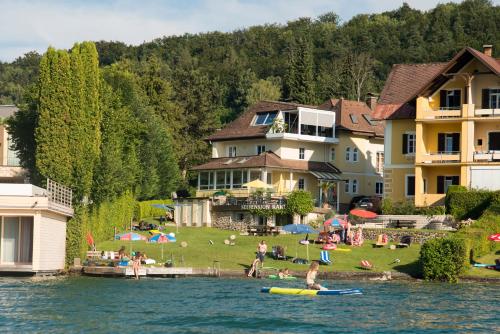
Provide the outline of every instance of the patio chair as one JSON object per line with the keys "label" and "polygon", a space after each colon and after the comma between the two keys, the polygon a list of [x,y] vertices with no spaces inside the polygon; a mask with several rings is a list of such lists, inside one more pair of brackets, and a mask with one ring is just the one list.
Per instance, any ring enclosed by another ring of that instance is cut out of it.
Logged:
{"label": "patio chair", "polygon": [[287,259],[285,253],[285,248],[279,245],[277,246],[273,246],[272,249],[272,255],[273,259],[278,260],[285,260]]}
{"label": "patio chair", "polygon": [[408,247],[410,246],[412,241],[412,237],[408,235],[404,236],[402,236],[400,241],[398,245],[396,246],[399,248],[403,248]]}
{"label": "patio chair", "polygon": [[319,259],[320,264],[324,264],[327,265],[332,264],[332,260],[331,262],[328,251],[322,250],[320,253],[320,261]]}
{"label": "patio chair", "polygon": [[388,244],[388,240],[387,235],[383,234],[379,234],[381,235],[378,235],[377,241],[374,247],[382,247],[387,245]]}

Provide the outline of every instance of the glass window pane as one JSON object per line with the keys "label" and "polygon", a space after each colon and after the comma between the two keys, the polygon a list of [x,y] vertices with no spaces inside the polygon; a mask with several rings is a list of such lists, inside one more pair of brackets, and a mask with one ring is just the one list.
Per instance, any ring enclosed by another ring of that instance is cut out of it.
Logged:
{"label": "glass window pane", "polygon": [[264,124],[265,121],[267,117],[267,113],[260,113],[262,114],[257,114],[257,118],[255,123],[256,125],[260,125]]}
{"label": "glass window pane", "polygon": [[233,188],[241,188],[242,182],[242,171],[238,170],[234,170],[233,173]]}
{"label": "glass window pane", "polygon": [[11,263],[18,262],[19,221],[19,217],[4,217],[3,226],[3,234],[1,246],[1,256],[2,262],[7,263]]}
{"label": "glass window pane", "polygon": [[21,217],[21,230],[20,249],[19,254],[20,252],[20,257],[19,262],[26,263],[32,263],[33,239],[33,217]]}
{"label": "glass window pane", "polygon": [[216,189],[224,189],[225,187],[225,171],[217,171],[216,182]]}

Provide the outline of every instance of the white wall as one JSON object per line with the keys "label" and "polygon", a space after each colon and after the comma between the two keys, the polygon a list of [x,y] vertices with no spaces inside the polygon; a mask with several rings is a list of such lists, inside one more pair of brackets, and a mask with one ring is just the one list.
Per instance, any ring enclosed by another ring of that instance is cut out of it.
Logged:
{"label": "white wall", "polygon": [[65,266],[65,254],[66,232],[66,217],[46,212],[41,213],[40,222],[35,222],[34,231],[34,239],[36,238],[38,242],[34,241],[34,245],[39,245],[38,249],[34,248],[33,252],[38,252],[38,262],[33,264],[35,270],[63,270]]}
{"label": "white wall", "polygon": [[483,189],[494,190],[500,190],[500,166],[471,166],[471,188]]}

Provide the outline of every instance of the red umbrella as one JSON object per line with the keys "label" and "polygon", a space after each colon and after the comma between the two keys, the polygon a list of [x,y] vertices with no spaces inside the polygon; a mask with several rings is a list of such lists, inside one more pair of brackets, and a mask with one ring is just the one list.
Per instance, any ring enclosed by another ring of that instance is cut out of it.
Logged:
{"label": "red umbrella", "polygon": [[325,227],[329,226],[338,227],[340,226],[345,227],[347,226],[347,221],[343,220],[342,219],[333,217],[325,221],[324,224]]}
{"label": "red umbrella", "polygon": [[500,242],[500,233],[498,233],[496,234],[490,235],[488,238],[489,240],[497,242]]}
{"label": "red umbrella", "polygon": [[367,219],[372,219],[377,217],[377,214],[373,212],[361,209],[354,209],[350,211],[350,215],[351,214],[355,216]]}

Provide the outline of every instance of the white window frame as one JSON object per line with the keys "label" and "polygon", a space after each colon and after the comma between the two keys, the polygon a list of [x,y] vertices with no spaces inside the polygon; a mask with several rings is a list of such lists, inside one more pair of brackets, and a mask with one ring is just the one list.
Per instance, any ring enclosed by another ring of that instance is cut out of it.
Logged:
{"label": "white window frame", "polygon": [[[303,178],[298,178],[297,184],[297,188],[300,190],[305,190],[305,179]],[[301,181],[302,183],[302,189],[301,186]]]}
{"label": "white window frame", "polygon": [[351,179],[351,193],[354,194],[358,194],[359,188],[359,183],[357,179],[353,179],[352,181]]}
{"label": "white window frame", "polygon": [[228,149],[228,157],[236,157],[236,146],[229,146]]}
{"label": "white window frame", "polygon": [[304,160],[305,158],[305,148],[301,147],[299,149],[299,158],[300,160]]}
{"label": "white window frame", "polygon": [[351,149],[350,147],[346,147],[345,152],[345,160],[349,162],[350,160],[351,162]]}
{"label": "white window frame", "polygon": [[256,148],[256,154],[259,155],[264,152],[266,151],[266,146],[265,144],[263,145],[257,145]]}
{"label": "white window frame", "polygon": [[354,147],[352,151],[352,162],[358,162],[359,160],[359,151],[357,147]]}
{"label": "white window frame", "polygon": [[[375,194],[378,195],[383,195],[383,188],[384,182],[382,181],[376,181],[375,184]],[[380,190],[382,191],[379,191]]]}
{"label": "white window frame", "polygon": [[[416,149],[416,132],[408,132],[404,133],[407,134],[407,155],[415,155]],[[413,143],[413,150],[410,150],[411,145],[409,144],[412,143]],[[411,138],[413,139],[410,139]]]}
{"label": "white window frame", "polygon": [[335,161],[336,156],[336,152],[334,147],[330,149],[330,161]]}
{"label": "white window frame", "polygon": [[[409,198],[413,198],[416,196],[414,195],[408,195],[408,177],[413,177],[415,179],[415,175],[413,174],[405,174],[405,197]],[[414,184],[416,184],[416,179],[414,182]],[[416,193],[416,188],[415,191]]]}
{"label": "white window frame", "polygon": [[383,173],[384,161],[384,152],[382,151],[377,151],[376,154],[376,163],[375,165],[377,174],[378,173]]}
{"label": "white window frame", "polygon": [[345,180],[344,188],[344,192],[347,194],[351,193],[350,192],[350,179],[346,179],[348,180]]}

